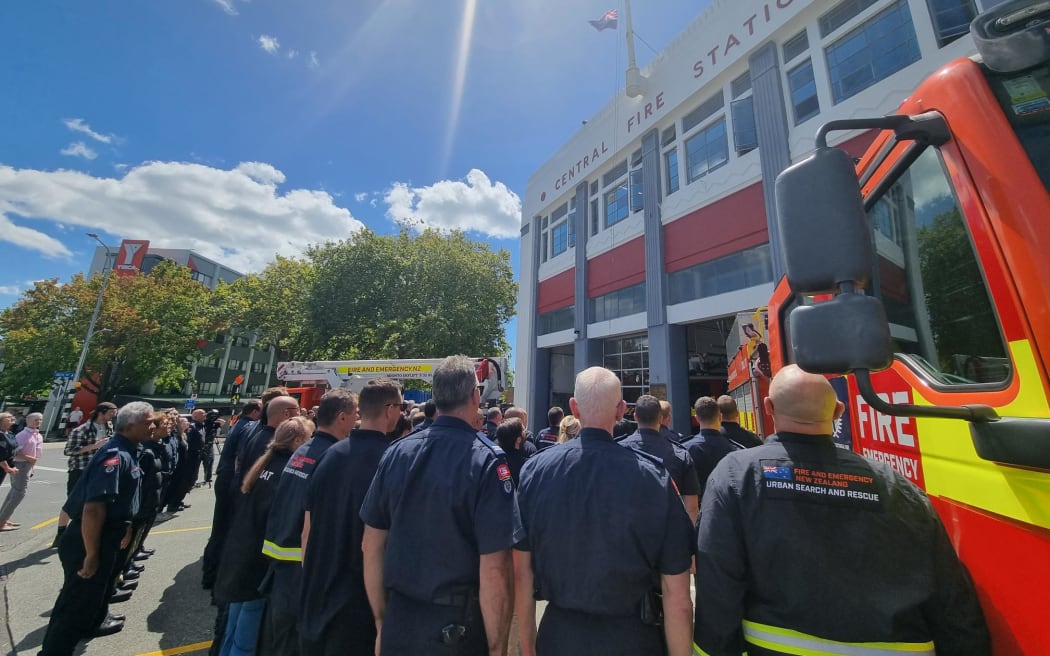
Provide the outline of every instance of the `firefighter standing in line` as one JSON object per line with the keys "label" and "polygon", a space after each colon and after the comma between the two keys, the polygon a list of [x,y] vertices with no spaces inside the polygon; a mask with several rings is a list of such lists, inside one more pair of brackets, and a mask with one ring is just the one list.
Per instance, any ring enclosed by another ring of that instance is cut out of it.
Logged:
{"label": "firefighter standing in line", "polygon": [[836,447],[831,438],[833,423],[845,409],[827,379],[790,365],[781,370],[773,380],[765,404],[778,432],[762,446],[730,453],[714,469],[703,497],[698,542],[694,639],[697,654],[716,656],[748,654],[935,654],[989,654],[989,635],[971,580],[957,556],[939,517],[924,493],[889,466]]}
{"label": "firefighter standing in line", "polygon": [[480,398],[472,360],[464,356],[451,356],[434,370],[433,396],[439,413],[432,426],[393,443],[385,454],[359,514],[365,524],[363,545],[365,587],[375,619],[382,654],[425,656],[473,656],[505,652],[511,613],[513,580],[511,548],[522,536],[517,514],[511,473],[500,448],[472,428],[470,421],[477,417]]}

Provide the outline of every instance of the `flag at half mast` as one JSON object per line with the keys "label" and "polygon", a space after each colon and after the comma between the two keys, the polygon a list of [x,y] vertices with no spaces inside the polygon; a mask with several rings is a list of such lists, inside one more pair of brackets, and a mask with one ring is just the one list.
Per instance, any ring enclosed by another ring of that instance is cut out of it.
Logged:
{"label": "flag at half mast", "polygon": [[608,28],[615,29],[617,28],[618,11],[614,9],[606,12],[600,19],[587,21],[598,31],[602,31]]}

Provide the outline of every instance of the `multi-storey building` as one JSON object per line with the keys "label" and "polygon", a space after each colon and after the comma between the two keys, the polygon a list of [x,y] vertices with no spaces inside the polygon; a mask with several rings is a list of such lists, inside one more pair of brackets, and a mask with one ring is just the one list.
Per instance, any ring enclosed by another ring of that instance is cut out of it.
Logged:
{"label": "multi-storey building", "polygon": [[[943,63],[975,52],[968,31],[970,19],[1002,0],[716,0],[643,71],[641,96],[617,95],[531,176],[523,202],[516,384],[532,412],[541,417],[552,404],[566,407],[576,371],[601,364],[619,373],[628,403],[647,392],[666,397],[674,406],[674,425],[682,430],[689,425],[689,405],[698,395],[724,392],[728,342],[735,315],[765,305],[781,272],[772,183],[778,173],[813,150],[816,130],[829,120],[890,114],[917,83]],[[873,133],[833,133],[831,141],[858,157],[873,139]],[[892,216],[875,228],[889,240],[895,239]]]}
{"label": "multi-storey building", "polygon": [[[190,378],[184,391],[185,395],[196,393],[203,403],[212,400],[227,403],[234,389],[236,377],[243,376],[238,392],[245,398],[256,396],[273,383],[276,354],[272,347],[258,345],[254,333],[247,329],[236,329],[230,332],[217,333],[201,345],[201,356],[191,365]],[[147,275],[160,261],[169,260],[190,268],[194,279],[214,290],[219,281],[232,282],[244,275],[191,250],[150,248],[147,242],[125,242],[120,249],[107,251],[104,247],[97,247],[87,277],[101,273],[105,267],[111,267],[118,273],[130,267]],[[152,395],[154,391],[153,383],[146,383],[141,390],[142,395]],[[143,251],[127,248],[127,243],[140,244]]]}

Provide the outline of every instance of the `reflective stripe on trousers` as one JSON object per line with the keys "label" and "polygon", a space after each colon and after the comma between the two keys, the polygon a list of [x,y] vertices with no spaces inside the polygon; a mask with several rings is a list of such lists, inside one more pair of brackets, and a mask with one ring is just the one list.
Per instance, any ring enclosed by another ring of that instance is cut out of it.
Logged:
{"label": "reflective stripe on trousers", "polygon": [[933,656],[935,652],[933,642],[916,643],[912,642],[843,642],[826,639],[792,630],[744,620],[743,629],[745,641],[758,647],[798,656],[822,656],[826,655],[847,656],[899,656],[903,654],[909,654]]}
{"label": "reflective stripe on trousers", "polygon": [[282,547],[269,540],[264,540],[261,552],[265,555],[276,560],[282,561],[301,562],[301,548],[297,547]]}

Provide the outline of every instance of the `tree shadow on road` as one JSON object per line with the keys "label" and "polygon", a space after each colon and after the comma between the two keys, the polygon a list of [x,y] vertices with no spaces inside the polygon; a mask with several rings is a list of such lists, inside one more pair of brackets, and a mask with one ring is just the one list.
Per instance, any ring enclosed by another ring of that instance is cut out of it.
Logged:
{"label": "tree shadow on road", "polygon": [[199,559],[177,572],[171,584],[164,590],[158,607],[151,612],[147,618],[147,627],[150,633],[161,634],[159,645],[162,650],[212,640],[216,611],[211,602],[210,593],[200,587],[202,563]]}

